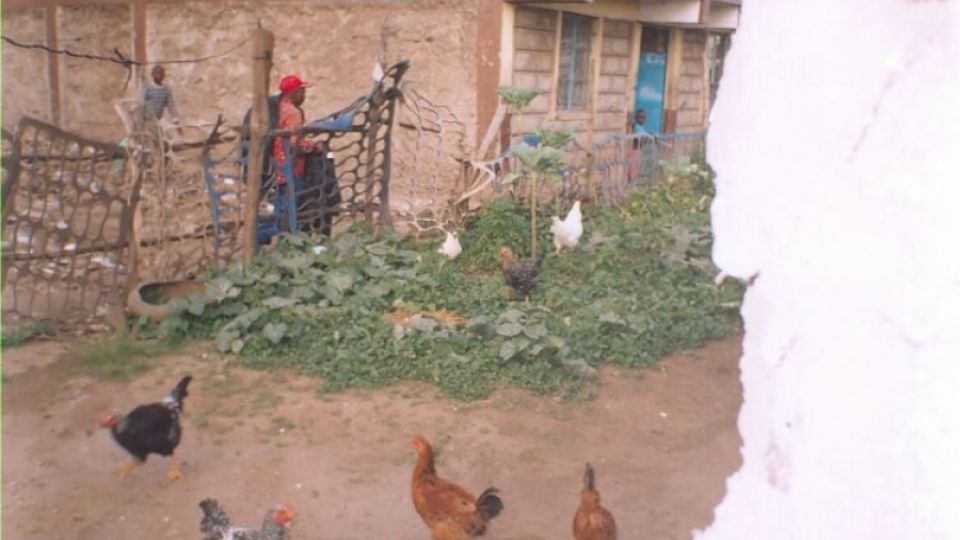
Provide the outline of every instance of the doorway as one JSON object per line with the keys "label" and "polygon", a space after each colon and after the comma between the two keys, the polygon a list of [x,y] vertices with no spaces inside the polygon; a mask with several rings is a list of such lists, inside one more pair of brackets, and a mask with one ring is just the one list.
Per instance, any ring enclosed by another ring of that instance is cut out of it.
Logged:
{"label": "doorway", "polygon": [[[646,113],[646,121],[642,128],[653,135],[660,135],[663,125],[663,112],[667,65],[667,53],[669,38],[669,30],[653,27],[644,27],[642,31],[639,65],[635,89],[634,111],[643,109]],[[637,131],[638,126],[634,124],[634,130]]]}

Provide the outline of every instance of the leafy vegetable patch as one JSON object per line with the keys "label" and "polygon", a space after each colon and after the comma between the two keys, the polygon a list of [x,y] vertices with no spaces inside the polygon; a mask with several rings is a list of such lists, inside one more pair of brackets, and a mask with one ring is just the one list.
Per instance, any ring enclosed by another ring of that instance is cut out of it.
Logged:
{"label": "leafy vegetable patch", "polygon": [[[454,261],[444,263],[431,242],[419,245],[388,232],[377,237],[357,226],[327,242],[325,251],[315,250],[316,240],[303,236],[285,236],[277,247],[244,268],[237,267],[209,278],[206,296],[181,298],[183,313],[160,324],[159,332],[168,336],[197,336],[212,339],[221,352],[240,355],[249,366],[292,366],[322,376],[329,391],[355,386],[375,387],[401,380],[429,381],[449,395],[464,399],[481,398],[500,385],[514,385],[540,392],[575,397],[589,395],[597,368],[606,362],[627,366],[648,365],[674,350],[699,346],[707,339],[725,336],[740,328],[735,306],[744,291],[738,284],[715,287],[709,253],[711,240],[707,210],[712,195],[709,177],[697,168],[680,170],[677,178],[656,187],[636,191],[621,209],[585,207],[584,234],[577,248],[546,257],[539,284],[527,303],[513,298],[500,273],[498,251],[502,244],[521,250],[529,244],[530,210],[505,199],[492,202],[483,213],[469,221],[460,238],[465,251]],[[545,231],[542,246],[552,246]]]}

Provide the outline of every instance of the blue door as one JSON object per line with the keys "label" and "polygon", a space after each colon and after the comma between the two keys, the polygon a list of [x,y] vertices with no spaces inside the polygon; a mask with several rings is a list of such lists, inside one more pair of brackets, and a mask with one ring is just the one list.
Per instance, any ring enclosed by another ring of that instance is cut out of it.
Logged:
{"label": "blue door", "polygon": [[635,91],[635,111],[641,109],[645,110],[647,119],[643,127],[650,133],[659,136],[662,128],[662,117],[666,76],[667,54],[658,52],[641,52]]}

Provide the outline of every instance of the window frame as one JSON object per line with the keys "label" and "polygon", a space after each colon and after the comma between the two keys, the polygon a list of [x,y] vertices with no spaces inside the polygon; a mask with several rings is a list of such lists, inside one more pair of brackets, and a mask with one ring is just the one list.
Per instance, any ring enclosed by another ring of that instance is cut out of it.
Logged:
{"label": "window frame", "polygon": [[[570,120],[591,118],[593,114],[598,63],[597,59],[598,47],[602,47],[602,43],[598,43],[598,37],[602,32],[602,17],[595,17],[571,11],[557,10],[554,50],[553,69],[549,109],[549,116],[556,120]],[[561,109],[558,102],[561,90],[560,85],[560,63],[563,34],[563,21],[566,14],[583,18],[590,22],[589,49],[586,74],[586,99],[582,108],[570,109]]]}

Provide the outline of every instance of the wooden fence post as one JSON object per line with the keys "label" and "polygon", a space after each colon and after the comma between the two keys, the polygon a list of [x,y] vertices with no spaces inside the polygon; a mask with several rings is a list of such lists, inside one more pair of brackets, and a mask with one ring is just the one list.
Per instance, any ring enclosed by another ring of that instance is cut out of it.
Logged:
{"label": "wooden fence post", "polygon": [[272,65],[272,57],[274,42],[273,32],[258,27],[255,31],[253,39],[253,102],[251,116],[246,185],[246,192],[244,204],[243,237],[243,264],[251,263],[257,251],[257,222],[261,185],[261,179],[265,150],[263,142],[266,133],[269,114],[267,100],[270,73]]}

